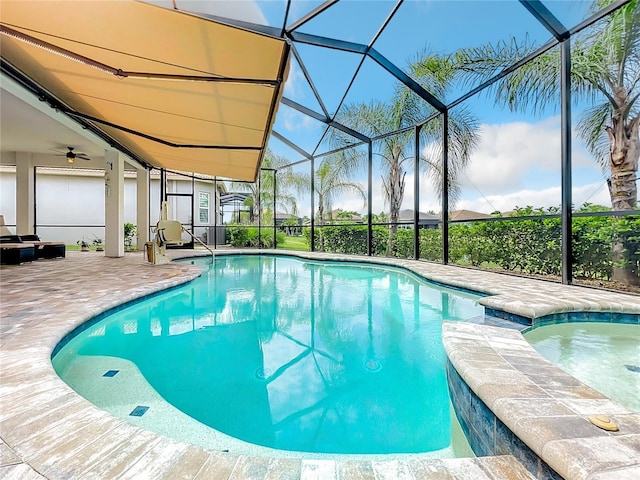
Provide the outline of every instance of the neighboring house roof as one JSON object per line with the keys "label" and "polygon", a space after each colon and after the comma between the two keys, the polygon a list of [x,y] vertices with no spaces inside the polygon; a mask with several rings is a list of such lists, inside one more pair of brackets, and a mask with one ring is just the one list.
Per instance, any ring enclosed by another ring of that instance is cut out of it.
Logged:
{"label": "neighboring house roof", "polygon": [[449,216],[449,220],[464,221],[471,220],[475,220],[488,218],[492,218],[492,216],[488,214],[462,209],[464,210],[457,210],[450,212]]}
{"label": "neighboring house roof", "polygon": [[[414,209],[404,209],[399,212],[399,222],[409,222],[414,220]],[[439,221],[439,216],[422,212],[419,212],[419,222],[421,223],[426,222],[430,223]]]}

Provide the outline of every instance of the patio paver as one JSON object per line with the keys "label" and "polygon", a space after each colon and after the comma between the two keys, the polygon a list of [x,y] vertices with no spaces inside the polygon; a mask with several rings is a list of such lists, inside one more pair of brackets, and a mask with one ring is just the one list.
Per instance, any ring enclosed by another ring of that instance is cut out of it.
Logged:
{"label": "patio paver", "polygon": [[[67,333],[90,318],[123,303],[191,280],[200,274],[199,268],[186,262],[155,266],[146,263],[142,253],[127,253],[123,258],[107,258],[101,253],[69,252],[66,259],[37,261],[33,264],[1,267],[0,371],[0,477],[7,478],[300,478],[450,478],[475,480],[511,478],[524,480],[533,478],[513,456],[483,457],[468,459],[426,460],[413,459],[367,460],[272,459],[206,450],[140,429],[104,412],[76,394],[54,372],[50,359],[53,349]],[[499,295],[481,300],[486,305],[520,315],[557,313],[572,308],[587,308],[640,313],[640,297],[561,285],[421,262],[323,254],[296,254],[310,258],[343,259],[388,263],[409,268],[432,280]],[[193,251],[172,251],[171,255],[193,255]]]}

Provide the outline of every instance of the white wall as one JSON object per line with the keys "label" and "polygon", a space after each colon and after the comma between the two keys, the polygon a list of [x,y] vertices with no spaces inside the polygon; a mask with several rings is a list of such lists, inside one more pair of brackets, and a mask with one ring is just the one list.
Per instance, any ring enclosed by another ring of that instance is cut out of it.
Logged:
{"label": "white wall", "polygon": [[[104,224],[105,220],[104,172],[95,170],[87,171],[53,170],[38,168],[36,179],[36,233],[44,240],[63,241],[67,244],[75,244],[82,239],[90,243],[96,238],[104,240],[105,234]],[[16,212],[16,178],[14,169],[3,167],[0,171],[0,214],[5,215],[5,222],[9,225],[15,224]],[[136,224],[136,179],[128,173],[125,177],[124,212],[124,221]],[[196,181],[194,185],[194,206],[195,224],[199,225],[197,204],[199,191],[206,191],[210,193],[210,225],[214,224],[214,190],[213,182]],[[152,178],[150,188],[150,226],[155,226],[160,216],[160,187],[158,178]],[[178,210],[169,213],[170,217],[184,221],[190,219],[191,213],[188,200],[184,199],[177,204]],[[185,177],[184,180],[169,180],[168,192],[191,193],[191,180]],[[196,227],[195,235],[201,236],[205,229]]]}
{"label": "white wall", "polygon": [[[103,172],[93,172],[89,175],[82,176],[74,175],[65,175],[39,170],[36,177],[36,216],[37,232],[43,240],[59,240],[69,244],[74,244],[81,240],[91,242],[96,238],[105,239],[105,217],[104,176]],[[124,202],[125,212],[124,221],[136,224],[136,187],[135,178],[125,178],[125,187]]]}
{"label": "white wall", "polygon": [[[15,167],[10,168],[4,167],[0,167],[0,215],[4,215],[6,225],[16,225],[16,182]],[[9,228],[14,232],[16,232],[14,226]]]}

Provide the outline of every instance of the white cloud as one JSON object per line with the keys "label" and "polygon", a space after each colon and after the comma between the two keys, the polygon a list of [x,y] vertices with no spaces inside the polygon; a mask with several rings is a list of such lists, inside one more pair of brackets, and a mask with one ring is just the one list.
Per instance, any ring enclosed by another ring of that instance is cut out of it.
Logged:
{"label": "white cloud", "polygon": [[[331,209],[341,209],[347,211],[353,211],[365,215],[367,211],[366,200],[364,202],[360,195],[348,192],[341,195],[333,201]],[[373,213],[379,213],[385,209],[384,204],[384,198],[382,192],[382,185],[381,180],[377,181],[373,180],[373,205],[372,209]],[[300,212],[300,216],[310,216],[310,204],[309,197],[305,195],[299,203]],[[366,183],[360,182],[360,186],[366,189]],[[315,208],[317,212],[317,196]]]}
{"label": "white cloud", "polygon": [[284,95],[300,103],[305,99],[299,97],[302,95],[304,95],[301,90],[303,82],[306,83],[306,79],[302,71],[296,62],[291,61],[290,67],[287,79],[285,83],[284,91]]}
{"label": "white cloud", "polygon": [[[559,208],[561,201],[561,190],[558,186],[539,190],[525,189],[503,195],[493,195],[458,201],[455,206],[456,209],[466,209],[486,213],[490,213],[496,210],[504,212],[520,207],[532,206],[536,208],[541,207],[545,208],[554,206]],[[605,183],[595,183],[573,188],[572,194],[573,204],[577,208],[586,202],[611,207],[609,193]]]}
{"label": "white cloud", "polygon": [[[450,206],[451,209],[463,209],[487,213],[495,211],[510,211],[518,207],[531,206],[535,208],[559,207],[561,202],[561,191],[559,186],[540,189],[524,189],[501,195],[497,194],[485,196],[479,195],[475,197],[461,200]],[[574,187],[572,193],[573,204],[577,208],[586,202],[610,207],[611,203],[606,183],[601,182]],[[441,212],[441,200],[426,183],[421,183],[420,205],[419,210],[423,212],[433,211]],[[334,202],[333,208],[366,213],[366,204],[363,209],[362,201],[354,195],[344,195],[338,200]],[[388,206],[384,205],[384,200],[381,181],[376,181],[373,186],[373,214],[388,210]],[[407,174],[405,192],[402,208],[413,209],[414,202],[413,187],[413,176]]]}
{"label": "white cloud", "polygon": [[[343,195],[334,201],[333,209],[340,208],[344,210],[354,211],[365,215],[367,210],[366,203],[363,205],[362,199],[355,194]],[[385,201],[381,177],[376,178],[374,177],[372,183],[372,213],[377,214],[384,211],[388,212],[388,206]],[[421,190],[420,201],[420,206],[419,210],[423,212],[432,211],[440,211],[441,205],[439,198],[434,196],[432,189],[429,189],[425,192]],[[407,174],[405,180],[405,192],[402,204],[401,209],[413,209],[414,201],[413,175]],[[423,181],[420,188],[425,188]]]}
{"label": "white cloud", "polygon": [[342,195],[339,200],[333,202],[332,209],[341,209],[347,211],[352,211],[360,213],[366,213],[366,202],[363,202],[362,198],[352,194],[348,195]]}
{"label": "white cloud", "polygon": [[[476,189],[486,196],[534,185],[559,183],[561,164],[561,138],[560,117],[554,116],[536,123],[518,122],[503,124],[483,124],[480,128],[481,142],[472,154],[469,164],[460,180],[463,189]],[[574,133],[572,167],[597,167],[581,147]]]}
{"label": "white cloud", "polygon": [[[559,207],[561,202],[561,192],[559,186],[539,190],[525,189],[503,195],[478,196],[474,198],[461,200],[452,205],[451,209],[463,209],[487,213],[491,213],[496,210],[504,212],[513,210],[517,207],[531,206],[537,208]],[[573,203],[576,209],[586,202],[593,204],[610,207],[611,203],[606,183],[594,183],[574,188],[572,192]],[[362,214],[366,213],[366,204],[363,208],[362,200],[355,195],[344,195],[334,202],[332,208],[358,212]],[[421,194],[419,211],[424,212],[432,211],[441,212],[441,200],[431,193]],[[389,210],[385,204],[380,181],[374,185],[373,206],[372,210],[375,214]],[[403,204],[403,208],[413,209],[413,180],[407,176],[407,184]],[[300,214],[310,216],[310,210],[308,206]]]}
{"label": "white cloud", "polygon": [[282,120],[284,126],[287,131],[292,132],[303,130],[313,130],[318,128],[319,123],[310,117],[291,108],[279,108],[279,116],[278,120]]}
{"label": "white cloud", "polygon": [[[420,192],[419,211],[426,213],[430,211],[439,212],[441,209],[441,202],[440,197],[436,196],[435,191],[431,185],[427,182],[426,177],[422,176],[420,180]],[[414,174],[407,173],[405,180],[405,192],[401,209],[414,209]]]}
{"label": "white cloud", "polygon": [[[560,176],[561,140],[560,117],[552,117],[536,123],[514,122],[505,124],[481,125],[481,143],[474,153],[470,164],[461,180],[463,198],[451,205],[451,209],[465,209],[487,213],[495,211],[510,211],[517,207],[543,207],[560,206],[561,201]],[[581,145],[579,140],[574,138],[572,166],[589,184],[574,186],[572,193],[573,203],[577,208],[585,202],[607,206],[611,205],[608,190],[603,180],[595,181],[602,176],[600,167],[590,158]],[[424,176],[420,184],[420,212],[441,211],[441,201]],[[373,172],[373,212],[389,211],[384,199],[379,173]],[[366,213],[359,200],[346,196],[336,201],[334,207]],[[413,208],[414,203],[413,186],[413,173],[407,171],[405,193],[402,208]]]}
{"label": "white cloud", "polygon": [[493,193],[497,191],[504,191],[505,187],[514,187],[521,186],[527,172],[532,168],[553,172],[560,163],[560,141],[559,132],[545,125],[534,125],[522,122],[503,125],[482,125],[480,132],[482,140],[477,150],[472,155],[470,163],[461,180],[463,187],[474,185],[484,193]]}

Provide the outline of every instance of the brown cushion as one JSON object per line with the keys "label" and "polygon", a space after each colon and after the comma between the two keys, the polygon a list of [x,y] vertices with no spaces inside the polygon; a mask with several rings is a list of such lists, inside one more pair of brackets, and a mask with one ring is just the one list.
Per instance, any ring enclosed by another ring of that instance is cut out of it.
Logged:
{"label": "brown cushion", "polygon": [[5,249],[26,248],[33,248],[36,246],[32,243],[26,243],[22,242],[24,243],[0,243],[0,248]]}

